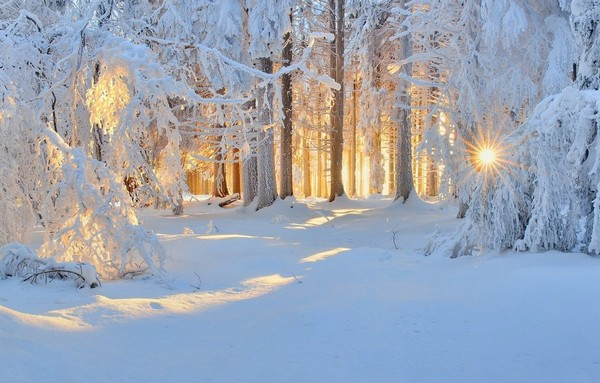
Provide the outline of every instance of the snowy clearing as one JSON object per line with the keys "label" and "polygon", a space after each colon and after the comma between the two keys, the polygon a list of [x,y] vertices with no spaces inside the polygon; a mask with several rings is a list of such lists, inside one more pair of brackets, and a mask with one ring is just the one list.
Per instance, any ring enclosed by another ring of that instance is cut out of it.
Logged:
{"label": "snowy clearing", "polygon": [[470,382],[596,382],[600,376],[600,306],[595,303],[600,295],[600,258],[555,252],[494,254],[453,259],[436,256],[424,257],[418,253],[436,224],[449,233],[457,224],[455,207],[443,208],[410,199],[407,205],[392,204],[390,200],[378,197],[364,200],[341,199],[335,202],[285,200],[259,212],[241,212],[238,205],[223,209],[203,201],[188,203],[184,217],[168,216],[163,211],[145,210],[140,213],[145,226],[156,231],[171,257],[165,265],[173,284],[170,289],[150,278],[104,282],[99,289],[76,289],[71,280],[34,285],[13,278],[0,281],[0,375],[5,382]]}

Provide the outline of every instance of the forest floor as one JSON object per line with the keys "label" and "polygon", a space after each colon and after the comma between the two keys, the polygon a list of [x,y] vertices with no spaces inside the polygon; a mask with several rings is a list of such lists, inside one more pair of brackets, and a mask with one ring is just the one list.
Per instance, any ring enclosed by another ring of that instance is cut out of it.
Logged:
{"label": "forest floor", "polygon": [[188,203],[183,218],[148,209],[139,213],[144,225],[157,233],[171,256],[165,266],[171,279],[170,288],[152,278],[104,282],[100,289],[76,289],[71,282],[56,281],[34,285],[14,279],[0,280],[0,382],[11,382],[407,382],[600,382],[600,258],[555,252],[490,254],[452,259],[441,256],[424,256],[419,253],[437,224],[447,234],[458,225],[454,206],[429,205],[415,199],[404,205],[379,197],[359,200],[342,199],[331,204],[323,201],[288,199],[260,212],[242,212],[237,204],[224,209],[202,200]]}

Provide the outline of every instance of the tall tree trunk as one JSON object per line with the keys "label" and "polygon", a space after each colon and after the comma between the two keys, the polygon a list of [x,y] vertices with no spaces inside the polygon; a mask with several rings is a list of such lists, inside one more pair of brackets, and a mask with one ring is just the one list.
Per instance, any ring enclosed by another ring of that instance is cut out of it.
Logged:
{"label": "tall tree trunk", "polygon": [[[257,157],[258,178],[257,197],[257,210],[271,205],[277,198],[275,172],[274,153],[273,114],[272,110],[273,94],[273,88],[271,84],[266,85],[268,86],[258,89],[257,106],[259,113],[259,124],[261,125],[259,135],[259,143]],[[270,58],[259,58],[259,69],[266,73],[272,73],[273,63]]]}
{"label": "tall tree trunk", "polygon": [[372,152],[369,159],[370,171],[370,177],[369,194],[380,194],[382,185],[384,180],[384,169],[381,163],[382,162],[381,147],[381,135],[380,131],[375,131],[373,134]]}
{"label": "tall tree trunk", "polygon": [[305,127],[304,133],[302,137],[302,147],[303,177],[303,185],[304,197],[308,197],[311,196],[311,176],[312,178],[311,171],[310,151],[308,138],[309,130]]}
{"label": "tall tree trunk", "polygon": [[437,179],[438,181],[437,172],[437,167],[432,156],[427,159],[428,163],[427,168],[428,166],[427,174],[426,183],[427,181],[426,188],[426,192],[428,196],[432,197],[436,197],[438,194],[438,190]]}
{"label": "tall tree trunk", "polygon": [[[323,150],[322,148],[323,144],[321,138],[321,132],[317,130],[317,146],[318,150],[316,152],[317,159],[317,163],[316,186],[315,184],[316,190],[316,196],[321,198],[322,194],[322,183],[324,171],[323,167],[322,154]],[[319,125],[320,127],[320,122]]]}
{"label": "tall tree trunk", "polygon": [[[321,188],[319,196],[322,197],[328,197],[328,187],[330,180],[328,177],[328,173],[330,174],[331,170],[330,165],[330,161],[331,161],[328,150],[322,150],[322,159],[321,161],[322,165],[322,169],[319,174],[321,178]],[[322,142],[321,140],[323,146],[327,145],[327,133],[322,133]]]}
{"label": "tall tree trunk", "polygon": [[[213,166],[213,176],[214,178],[212,195],[219,198],[227,196],[229,194],[227,186],[226,177],[226,170],[224,162],[223,164],[224,156],[224,152],[223,147],[219,145],[215,153],[215,162]],[[219,142],[223,141],[223,136],[219,136]]]}
{"label": "tall tree trunk", "polygon": [[[292,81],[292,75],[290,73],[282,76],[282,97],[283,121],[281,132],[280,170],[280,190],[279,195],[282,200],[293,195],[292,172]],[[284,62],[284,66],[289,66],[292,61],[292,48],[293,48],[290,31],[285,36],[286,44],[283,49],[282,54],[282,58]],[[293,18],[290,13],[290,20]]]}
{"label": "tall tree trunk", "polygon": [[243,187],[244,190],[243,195],[243,205],[247,206],[251,204],[255,198],[257,193],[257,180],[258,176],[257,169],[257,159],[255,155],[250,155],[246,158],[242,158],[242,163]]}
{"label": "tall tree trunk", "polygon": [[[406,81],[401,81],[399,85],[398,94],[400,105],[397,129],[397,144],[395,174],[395,196],[394,200],[402,200],[403,204],[408,199],[413,187],[412,156],[412,145],[411,141],[412,135],[412,124],[410,107],[412,102],[411,97],[410,84]],[[402,48],[402,59],[412,56],[412,43],[409,33],[403,37],[401,42]],[[412,77],[412,63],[407,63],[402,68],[403,73]]]}
{"label": "tall tree trunk", "polygon": [[332,50],[330,63],[332,76],[341,88],[338,90],[334,90],[334,98],[332,110],[331,143],[331,154],[330,179],[331,187],[329,201],[334,201],[336,197],[344,195],[344,190],[342,178],[343,154],[343,137],[344,99],[344,22],[345,0],[329,0],[332,14],[332,22],[331,26],[335,36],[335,49]]}
{"label": "tall tree trunk", "polygon": [[357,76],[354,76],[353,81],[352,104],[352,141],[350,153],[350,157],[348,162],[349,170],[349,175],[348,179],[349,187],[349,195],[354,196],[356,195],[356,165],[357,143],[358,106],[358,81]]}
{"label": "tall tree trunk", "polygon": [[234,161],[232,165],[232,194],[240,194],[241,192],[240,175],[241,177],[240,170],[240,166],[239,149],[234,147],[233,152]]}
{"label": "tall tree trunk", "polygon": [[388,145],[388,162],[387,175],[388,195],[390,196],[395,195],[395,177],[396,151],[398,146],[397,142],[398,138],[397,135],[397,131],[393,132],[393,127],[390,127],[388,131],[389,132],[388,137],[389,140]]}

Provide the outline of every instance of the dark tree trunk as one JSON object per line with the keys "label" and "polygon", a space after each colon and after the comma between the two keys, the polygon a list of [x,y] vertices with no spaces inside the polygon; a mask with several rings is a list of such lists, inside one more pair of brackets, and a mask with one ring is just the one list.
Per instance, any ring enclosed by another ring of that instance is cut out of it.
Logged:
{"label": "dark tree trunk", "polygon": [[331,128],[331,152],[330,179],[331,187],[329,201],[333,201],[338,197],[344,195],[344,190],[342,178],[343,150],[344,84],[344,16],[345,0],[330,0],[329,2],[331,9],[331,29],[335,36],[335,40],[330,59],[331,71],[331,75],[340,86],[340,90],[334,90],[334,97],[332,109]]}
{"label": "dark tree trunk", "polygon": [[[292,170],[292,79],[291,73],[282,76],[282,91],[283,125],[281,131],[280,171],[280,188],[279,195],[282,200],[293,195]],[[287,33],[285,37],[286,43],[282,53],[282,57],[285,66],[289,66],[292,61],[292,47],[291,33]],[[290,21],[292,17],[290,13]]]}

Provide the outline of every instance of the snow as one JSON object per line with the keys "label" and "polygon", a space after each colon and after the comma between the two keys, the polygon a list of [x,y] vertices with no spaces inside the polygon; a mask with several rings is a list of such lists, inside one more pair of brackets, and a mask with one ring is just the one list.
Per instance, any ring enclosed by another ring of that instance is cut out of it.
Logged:
{"label": "snow", "polygon": [[600,374],[600,306],[595,303],[600,293],[600,258],[555,252],[487,254],[454,259],[418,253],[437,223],[444,234],[457,227],[456,207],[427,204],[412,197],[403,205],[381,197],[358,200],[343,198],[334,202],[286,199],[258,212],[239,210],[239,202],[225,209],[203,200],[186,203],[185,216],[175,217],[157,210],[141,210],[140,217],[146,227],[155,231],[170,255],[165,265],[172,287],[168,288],[159,279],[145,278],[104,282],[98,289],[76,289],[71,282],[57,281],[34,285],[11,278],[0,281],[0,375],[5,382],[382,382],[595,382]]}

